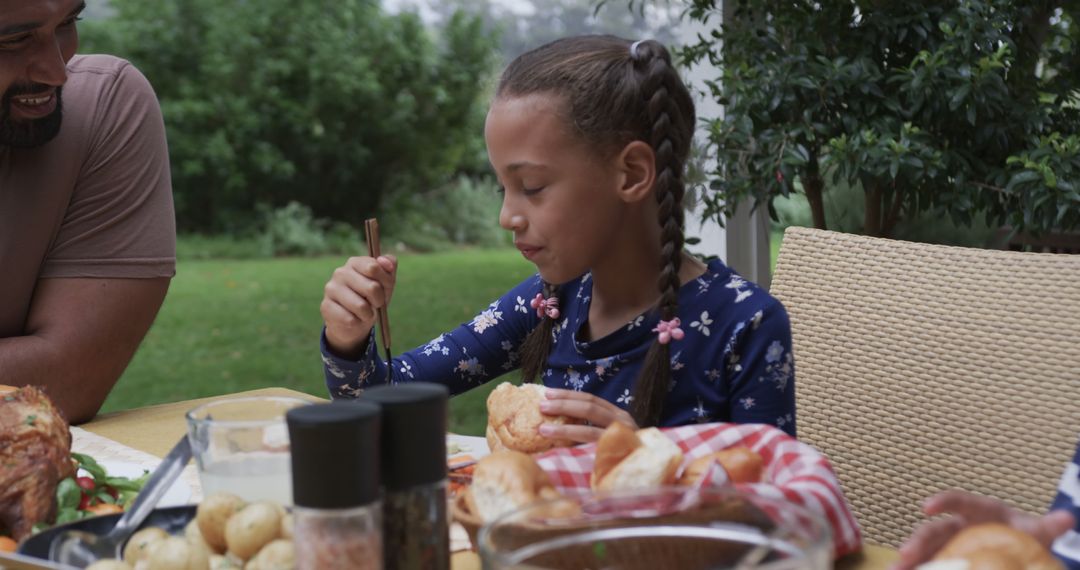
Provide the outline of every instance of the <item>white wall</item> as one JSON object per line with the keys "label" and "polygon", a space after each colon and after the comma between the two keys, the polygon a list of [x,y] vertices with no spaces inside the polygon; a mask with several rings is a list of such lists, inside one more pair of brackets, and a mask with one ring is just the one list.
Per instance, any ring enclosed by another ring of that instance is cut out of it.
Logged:
{"label": "white wall", "polygon": [[[769,225],[767,215],[763,210],[751,214],[749,203],[739,207],[735,216],[726,220],[723,228],[713,221],[701,225],[699,212],[688,212],[687,235],[700,237],[703,243],[693,247],[693,251],[717,255],[746,278],[768,287],[770,282],[770,266]],[[703,86],[704,79],[715,79],[720,73],[706,61],[684,71],[684,80],[691,86]],[[699,22],[684,22],[680,35],[684,44],[695,43],[698,34],[708,35],[714,27],[720,24],[719,20],[713,20],[707,27]],[[695,99],[698,117],[722,117],[724,109],[715,100],[696,92]],[[699,125],[696,138],[701,143],[705,143],[707,135]],[[706,171],[713,170],[714,161],[703,165]],[[730,17],[730,13],[724,13],[725,20]]]}
{"label": "white wall", "polygon": [[[700,245],[690,247],[693,252],[719,256],[727,264],[727,231],[714,221],[701,224],[700,206],[687,214],[686,232],[687,236],[699,237],[701,241]],[[683,70],[683,81],[695,91],[694,86],[703,86],[706,79],[714,79],[718,73],[707,61],[691,68]],[[699,92],[694,92],[697,117],[718,117],[723,115],[723,107],[717,103],[715,99],[705,96]],[[680,33],[682,43],[687,44],[695,42],[698,33],[707,33],[706,28],[697,22],[688,22],[683,24]],[[707,140],[707,133],[699,125],[695,138],[697,145],[703,148]],[[716,160],[710,159],[702,166],[706,172],[712,170]]]}

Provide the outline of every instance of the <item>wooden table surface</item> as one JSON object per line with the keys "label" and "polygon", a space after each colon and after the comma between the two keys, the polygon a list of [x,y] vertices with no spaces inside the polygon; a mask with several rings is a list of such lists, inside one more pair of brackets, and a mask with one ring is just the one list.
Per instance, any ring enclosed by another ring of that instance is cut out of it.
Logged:
{"label": "wooden table surface", "polygon": [[[316,401],[321,399],[303,393],[283,388],[267,388],[218,397],[190,400],[99,415],[92,421],[79,427],[136,449],[161,457],[165,455],[176,441],[187,430],[184,413],[202,403],[227,397],[268,396],[294,396]],[[837,570],[886,570],[896,558],[896,550],[872,545],[865,545],[863,553],[846,557],[836,563]],[[477,570],[481,567],[478,557],[470,552],[459,552],[452,556],[452,570]]]}

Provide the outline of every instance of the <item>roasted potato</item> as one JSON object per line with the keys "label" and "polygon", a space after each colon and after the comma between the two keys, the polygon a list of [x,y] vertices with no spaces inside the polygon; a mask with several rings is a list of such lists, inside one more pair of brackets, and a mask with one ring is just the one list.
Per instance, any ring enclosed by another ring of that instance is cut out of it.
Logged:
{"label": "roasted potato", "polygon": [[224,553],[227,547],[225,535],[225,528],[228,520],[245,506],[245,502],[235,495],[227,493],[216,493],[204,499],[197,509],[196,520],[202,536],[206,543],[216,553]]}
{"label": "roasted potato", "polygon": [[191,545],[199,547],[207,551],[207,557],[213,554],[217,554],[207,543],[201,533],[196,520],[192,520],[185,526],[184,533],[184,537]]}
{"label": "roasted potato", "polygon": [[296,565],[294,544],[292,540],[282,539],[277,539],[264,546],[245,566],[243,570],[293,570]]}
{"label": "roasted potato", "polygon": [[104,559],[95,562],[89,566],[88,566],[86,570],[132,570],[132,566],[122,561],[113,559]]}
{"label": "roasted potato", "polygon": [[133,534],[124,547],[123,552],[123,561],[127,564],[133,567],[140,561],[148,559],[152,545],[159,541],[163,540],[169,536],[163,529],[155,527],[148,527]]}
{"label": "roasted potato", "polygon": [[279,505],[266,502],[251,503],[227,520],[225,531],[225,537],[229,552],[245,561],[252,558],[261,548],[280,536],[282,515],[283,511]]}
{"label": "roasted potato", "polygon": [[206,550],[198,546],[193,546],[185,538],[170,536],[151,545],[148,561],[149,567],[154,570],[209,570],[209,556]]}
{"label": "roasted potato", "polygon": [[233,562],[233,560],[223,555],[214,554],[210,556],[210,570],[237,570],[241,569],[241,566]]}

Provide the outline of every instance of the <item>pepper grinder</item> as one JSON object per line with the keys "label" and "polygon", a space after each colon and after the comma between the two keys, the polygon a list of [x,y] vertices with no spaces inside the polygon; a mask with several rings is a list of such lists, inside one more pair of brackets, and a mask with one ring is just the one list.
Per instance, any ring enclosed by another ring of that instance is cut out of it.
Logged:
{"label": "pepper grinder", "polygon": [[381,438],[384,529],[383,535],[386,570],[448,570],[450,566],[447,484],[446,442],[448,390],[444,385],[418,382],[375,387],[364,391],[360,400],[377,403],[381,407],[382,419]]}

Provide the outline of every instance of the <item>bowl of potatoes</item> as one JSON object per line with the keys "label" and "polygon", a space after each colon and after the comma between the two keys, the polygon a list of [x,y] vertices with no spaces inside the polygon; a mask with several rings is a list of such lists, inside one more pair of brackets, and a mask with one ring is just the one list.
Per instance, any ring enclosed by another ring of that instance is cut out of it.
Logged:
{"label": "bowl of potatoes", "polygon": [[[219,493],[207,497],[200,504],[156,509],[125,544],[121,559],[99,561],[88,567],[93,570],[213,570],[229,569],[262,570],[288,570],[296,567],[292,536],[292,516],[283,506],[269,502],[246,502],[232,494]],[[71,529],[103,534],[109,531],[119,518],[119,514],[84,519],[45,530],[27,539],[19,548],[21,554],[47,559],[51,542],[62,531]]]}

